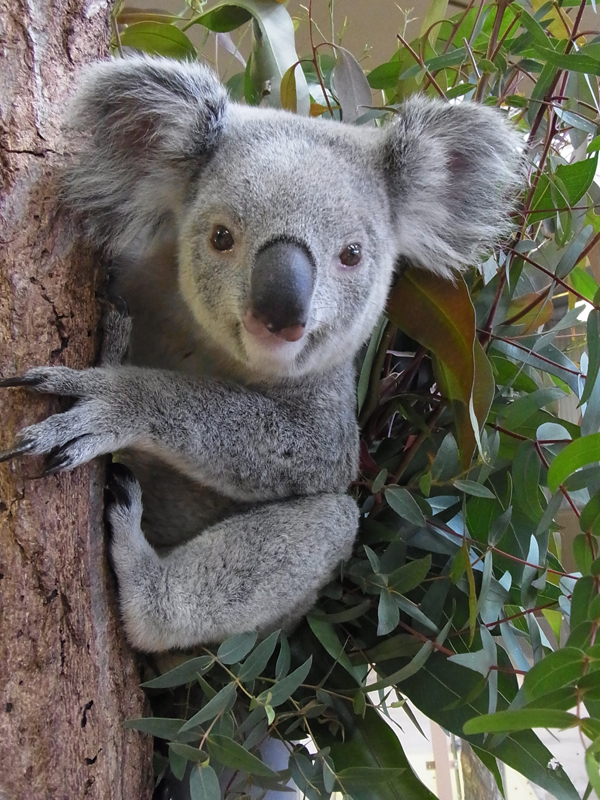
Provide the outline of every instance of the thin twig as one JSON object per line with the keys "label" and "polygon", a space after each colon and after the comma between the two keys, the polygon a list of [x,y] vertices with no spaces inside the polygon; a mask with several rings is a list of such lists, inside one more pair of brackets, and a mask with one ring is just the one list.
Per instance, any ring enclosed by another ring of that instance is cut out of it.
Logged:
{"label": "thin twig", "polygon": [[400,34],[397,34],[397,39],[401,42],[403,46],[407,48],[415,60],[425,72],[431,83],[442,99],[447,100],[445,94],[431,73],[426,66],[422,58]]}

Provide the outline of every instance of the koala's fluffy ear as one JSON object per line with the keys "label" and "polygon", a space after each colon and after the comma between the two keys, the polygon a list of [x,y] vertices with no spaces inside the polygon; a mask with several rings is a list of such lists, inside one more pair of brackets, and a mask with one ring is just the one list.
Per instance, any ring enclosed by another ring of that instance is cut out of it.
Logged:
{"label": "koala's fluffy ear", "polygon": [[454,105],[417,96],[402,105],[396,119],[384,132],[383,167],[391,194],[400,254],[411,262],[443,275],[450,276],[452,271],[476,262],[483,252],[511,230],[509,213],[514,206],[515,191],[522,178],[522,141],[499,112],[475,103],[464,102]]}
{"label": "koala's fluffy ear", "polygon": [[136,57],[92,64],[83,73],[78,92],[69,110],[69,126],[85,135],[86,139],[75,161],[68,167],[63,180],[66,201],[84,217],[87,231],[91,239],[111,252],[123,251],[134,239],[148,237],[169,212],[176,211],[184,197],[190,182],[217,145],[223,129],[227,100],[226,92],[212,72],[201,64],[184,64],[164,59]]}

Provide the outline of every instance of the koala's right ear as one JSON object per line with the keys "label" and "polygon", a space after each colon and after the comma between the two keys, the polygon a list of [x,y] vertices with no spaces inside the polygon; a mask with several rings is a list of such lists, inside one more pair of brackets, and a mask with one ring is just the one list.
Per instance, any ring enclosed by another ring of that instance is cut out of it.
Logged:
{"label": "koala's right ear", "polygon": [[63,181],[65,200],[83,217],[88,235],[98,245],[113,253],[124,251],[134,239],[150,235],[170,211],[175,213],[184,198],[190,182],[218,144],[224,125],[228,94],[209,69],[199,64],[185,64],[158,58],[134,57],[93,64],[84,71],[76,97],[69,110],[68,126],[82,132],[87,138],[75,160],[67,169]]}

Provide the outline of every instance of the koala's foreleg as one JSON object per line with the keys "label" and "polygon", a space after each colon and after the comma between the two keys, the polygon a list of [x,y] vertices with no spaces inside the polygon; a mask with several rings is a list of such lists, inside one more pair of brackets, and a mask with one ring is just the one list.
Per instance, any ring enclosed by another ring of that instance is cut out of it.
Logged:
{"label": "koala's foreleg", "polygon": [[209,379],[193,379],[179,373],[134,367],[95,368],[79,371],[63,367],[41,367],[30,370],[22,377],[0,381],[3,386],[26,386],[36,391],[76,397],[77,401],[71,409],[24,429],[16,446],[0,456],[0,460],[24,454],[50,454],[48,472],[71,469],[105,453],[128,448],[149,452],[199,481],[235,499],[252,502],[320,492],[343,491],[355,476],[358,429],[354,418],[352,378],[342,374],[320,378],[320,382],[306,380],[302,386],[261,392]]}
{"label": "koala's foreleg", "polygon": [[120,467],[115,478],[115,502],[108,507],[107,513],[112,531],[111,553],[119,585],[120,605],[128,638],[135,647],[144,651],[157,651],[218,641],[247,630],[257,630],[262,633],[292,624],[314,604],[318,590],[327,582],[337,564],[350,556],[357,528],[357,506],[347,495],[324,494],[261,505],[213,526],[194,539],[175,548],[167,556],[159,556],[146,540],[140,526],[142,510],[140,486],[131,474]]}

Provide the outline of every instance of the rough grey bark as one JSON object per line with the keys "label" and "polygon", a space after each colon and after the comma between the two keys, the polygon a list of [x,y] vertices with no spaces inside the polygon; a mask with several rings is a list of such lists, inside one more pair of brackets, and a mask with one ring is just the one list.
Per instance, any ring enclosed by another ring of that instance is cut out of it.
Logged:
{"label": "rough grey bark", "polygon": [[464,782],[464,800],[502,800],[502,796],[499,791],[492,774],[483,764],[474,752],[469,743],[463,740],[461,746],[461,764]]}
{"label": "rough grey bark", "polygon": [[[124,642],[114,599],[114,583],[107,564],[102,518],[103,464],[96,463],[67,475],[34,479],[41,465],[21,462],[0,465],[0,800],[145,800],[151,796],[150,738],[123,729],[122,720],[145,712],[134,656]],[[93,363],[97,349],[98,306],[94,294],[102,278],[93,254],[81,246],[56,207],[56,172],[66,156],[59,120],[78,65],[107,53],[109,33],[108,0],[0,0],[0,376],[12,375],[34,365],[55,364],[82,367]],[[34,397],[20,390],[3,390],[0,399],[0,448],[10,445],[16,430],[60,408],[55,398]]]}

